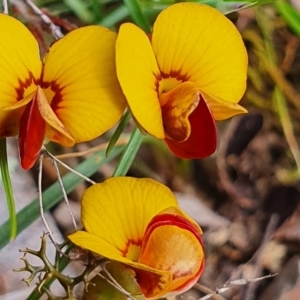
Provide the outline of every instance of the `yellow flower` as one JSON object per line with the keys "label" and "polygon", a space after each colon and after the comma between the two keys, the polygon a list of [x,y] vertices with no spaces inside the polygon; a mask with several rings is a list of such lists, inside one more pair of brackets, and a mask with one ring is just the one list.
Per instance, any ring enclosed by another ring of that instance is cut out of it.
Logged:
{"label": "yellow flower", "polygon": [[215,120],[222,120],[247,111],[237,104],[245,91],[246,82],[247,54],[239,32],[231,22],[219,12],[211,7],[194,3],[180,3],[171,6],[163,11],[158,17],[154,24],[152,33],[149,37],[135,25],[128,23],[121,25],[116,44],[116,59],[117,75],[122,89],[135,120],[142,129],[157,138],[164,140],[172,152],[176,155],[183,158],[199,158],[207,156],[213,153],[216,147],[216,133]]}
{"label": "yellow flower", "polygon": [[19,134],[19,145],[22,168],[30,169],[36,160],[45,138],[68,147],[72,146],[76,143],[87,141],[93,139],[112,127],[120,118],[126,105],[125,100],[117,80],[115,68],[115,50],[116,33],[99,26],[90,26],[74,30],[53,44],[41,62],[38,43],[34,37],[22,23],[8,15],[0,14],[0,120],[0,138]]}
{"label": "yellow flower", "polygon": [[161,184],[150,179],[138,179],[127,177],[115,177],[107,180],[103,183],[97,184],[89,188],[82,197],[82,221],[86,231],[78,231],[68,237],[73,243],[100,255],[125,264],[134,270],[137,280],[146,299],[157,299],[161,297],[181,293],[189,288],[197,281],[203,270],[204,264],[204,255],[201,237],[202,232],[199,226],[180,209],[174,196],[168,188]]}

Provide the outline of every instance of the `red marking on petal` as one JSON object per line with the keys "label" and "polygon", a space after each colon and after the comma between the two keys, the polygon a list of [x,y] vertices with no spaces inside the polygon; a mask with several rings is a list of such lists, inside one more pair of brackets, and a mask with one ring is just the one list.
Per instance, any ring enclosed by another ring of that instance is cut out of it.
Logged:
{"label": "red marking on petal", "polygon": [[142,241],[140,240],[136,241],[132,239],[129,239],[126,244],[125,248],[122,250],[118,249],[122,252],[122,256],[125,257],[126,257],[127,253],[128,255],[129,248],[131,245],[140,246],[142,245]]}
{"label": "red marking on petal", "polygon": [[18,82],[19,86],[16,88],[17,98],[18,101],[23,99],[24,97],[24,93],[28,87],[32,84],[38,85],[40,80],[35,78],[31,72],[29,72],[28,77],[24,80],[22,81],[19,77]]}
{"label": "red marking on petal", "polygon": [[39,111],[37,102],[36,95],[35,95],[32,101],[28,103],[20,120],[19,143],[19,147],[21,163],[21,166],[26,170],[30,169],[33,166],[37,159],[44,140],[46,129],[46,123],[42,117]]}
{"label": "red marking on petal", "polygon": [[167,145],[173,153],[177,156],[181,158],[187,159],[191,159],[204,158],[214,153],[216,149],[217,142],[217,138],[216,125],[211,112],[208,106],[201,95],[201,99],[196,109],[190,114],[189,119],[191,126],[191,133],[189,137],[186,141],[182,142],[177,142],[167,138],[164,140]]}
{"label": "red marking on petal", "polygon": [[200,234],[197,228],[190,222],[185,218],[183,216],[171,214],[162,214],[155,216],[150,222],[147,227],[144,237],[143,242],[148,239],[148,238],[149,237],[155,228],[166,225],[171,225],[176,226],[189,231],[193,233],[203,247],[203,242]]}

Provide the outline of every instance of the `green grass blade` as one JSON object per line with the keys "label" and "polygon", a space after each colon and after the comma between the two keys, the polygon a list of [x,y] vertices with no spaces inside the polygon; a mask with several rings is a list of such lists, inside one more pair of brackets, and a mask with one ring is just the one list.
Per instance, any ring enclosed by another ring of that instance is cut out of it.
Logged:
{"label": "green grass blade", "polygon": [[151,26],[148,19],[147,18],[143,13],[139,4],[137,0],[123,0],[124,3],[127,7],[129,11],[131,16],[135,23],[147,33],[151,34]]}
{"label": "green grass blade", "polygon": [[127,173],[132,163],[141,144],[143,139],[143,136],[141,132],[137,127],[133,132],[127,145],[122,155],[114,172],[113,176],[125,176]]}
{"label": "green grass blade", "polygon": [[281,15],[291,29],[300,37],[300,15],[296,9],[295,9],[289,4],[285,1],[281,0],[277,0],[279,1],[275,2],[275,6],[277,10]]}
{"label": "green grass blade", "polygon": [[110,139],[108,146],[106,150],[106,155],[107,157],[116,144],[120,136],[123,132],[130,119],[131,115],[129,110],[127,110],[123,116],[117,128]]}
{"label": "green grass blade", "polygon": [[92,12],[90,11],[85,3],[79,0],[63,0],[64,4],[72,10],[82,22],[90,24],[91,23],[95,20],[95,18]]}
{"label": "green grass blade", "polygon": [[[107,163],[121,153],[124,146],[119,146],[114,148],[109,157],[105,157],[105,150],[100,151],[77,166],[75,170],[84,175],[88,177],[92,175],[103,165]],[[20,211],[17,215],[17,233],[19,233],[27,227],[37,219],[40,215],[38,201],[38,199],[36,199]],[[57,203],[62,199],[62,192],[60,186],[58,182],[56,182],[43,192],[43,200],[44,210],[46,211],[53,207]],[[79,177],[73,173],[68,173],[62,178],[66,192],[68,193],[72,191],[76,186],[78,184],[84,180],[80,177]],[[10,225],[8,220],[7,222],[0,226],[0,249],[7,245],[10,239],[9,236],[9,229]]]}
{"label": "green grass blade", "polygon": [[103,18],[101,22],[98,23],[98,25],[101,25],[105,27],[112,28],[118,23],[120,22],[129,16],[129,12],[128,8],[124,5],[121,5],[121,6],[115,9],[105,17]]}
{"label": "green grass blade", "polygon": [[[3,185],[7,201],[7,205],[9,213],[10,236],[10,240],[12,240],[16,237],[17,233],[17,221],[15,205],[13,194],[12,186],[10,178],[8,165],[7,156],[6,138],[1,138],[0,141],[0,165]],[[8,233],[9,229],[7,229]]]}

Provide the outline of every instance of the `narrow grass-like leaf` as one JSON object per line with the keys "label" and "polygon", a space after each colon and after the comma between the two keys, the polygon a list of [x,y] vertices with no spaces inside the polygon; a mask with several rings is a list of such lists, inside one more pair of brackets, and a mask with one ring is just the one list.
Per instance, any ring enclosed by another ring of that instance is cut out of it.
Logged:
{"label": "narrow grass-like leaf", "polygon": [[[124,146],[119,146],[114,148],[109,157],[105,157],[105,150],[100,151],[80,164],[75,168],[76,171],[88,177],[92,175],[103,165],[107,163],[120,154]],[[17,215],[17,233],[19,233],[26,228],[37,219],[40,215],[38,201],[38,199],[36,199],[20,211]],[[46,211],[53,207],[57,203],[62,199],[62,192],[60,186],[58,182],[56,182],[43,192],[43,200],[44,210]],[[83,179],[79,177],[73,173],[69,173],[62,177],[62,178],[65,189],[67,193],[71,192]],[[9,220],[0,226],[0,249],[7,245],[9,241]]]}
{"label": "narrow grass-like leaf", "polygon": [[120,136],[123,132],[130,119],[131,115],[129,110],[127,110],[120,121],[118,126],[110,139],[108,146],[106,150],[106,156],[108,156],[111,151],[114,147]]}
{"label": "narrow grass-like leaf", "polygon": [[278,0],[275,4],[275,6],[277,10],[281,15],[290,28],[300,37],[300,16],[299,12],[295,9],[288,3],[287,2],[282,0]]}
{"label": "narrow grass-like leaf", "polygon": [[128,8],[124,5],[121,5],[110,13],[105,17],[103,18],[101,22],[98,22],[98,25],[101,25],[109,28],[113,28],[117,23],[121,22],[121,21],[129,16],[129,12]]}
{"label": "narrow grass-like leaf", "polygon": [[129,11],[131,16],[135,23],[147,33],[150,34],[151,32],[151,26],[148,19],[142,11],[140,6],[137,0],[123,0],[124,3],[127,7]]}
{"label": "narrow grass-like leaf", "polygon": [[91,4],[91,7],[93,11],[95,19],[94,21],[97,22],[101,21],[101,20],[103,17],[102,10],[101,6],[97,0],[90,0]]}
{"label": "narrow grass-like leaf", "polygon": [[143,139],[143,136],[141,132],[138,128],[136,128],[131,135],[130,139],[121,157],[115,170],[113,175],[114,177],[119,176],[125,176],[127,173],[132,163],[141,144]]}
{"label": "narrow grass-like leaf", "polygon": [[1,138],[0,141],[0,164],[2,180],[3,185],[6,197],[9,214],[10,235],[10,239],[12,240],[16,237],[17,231],[17,221],[15,205],[13,194],[12,186],[10,178],[8,165],[7,154],[6,138]]}
{"label": "narrow grass-like leaf", "polygon": [[89,10],[87,6],[83,1],[77,0],[63,0],[63,1],[65,4],[67,6],[77,15],[79,19],[85,23],[91,24],[95,19],[93,13]]}

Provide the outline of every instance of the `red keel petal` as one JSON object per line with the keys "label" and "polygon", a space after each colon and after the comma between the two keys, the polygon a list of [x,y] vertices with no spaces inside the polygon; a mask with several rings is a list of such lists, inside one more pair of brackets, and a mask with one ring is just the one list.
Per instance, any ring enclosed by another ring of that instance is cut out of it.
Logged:
{"label": "red keel petal", "polygon": [[173,140],[167,138],[164,140],[167,145],[173,153],[177,156],[181,158],[187,159],[191,159],[204,158],[214,153],[216,149],[217,142],[217,138],[216,125],[210,110],[207,104],[201,95],[201,99],[197,107],[191,114],[189,117],[189,119],[191,126],[191,133],[189,137],[186,141],[182,142],[177,142]]}
{"label": "red keel petal", "polygon": [[39,112],[37,100],[37,93],[31,102],[27,105],[23,114],[20,120],[19,143],[19,147],[21,163],[21,166],[26,170],[30,169],[36,161],[44,141],[46,129],[46,123]]}

